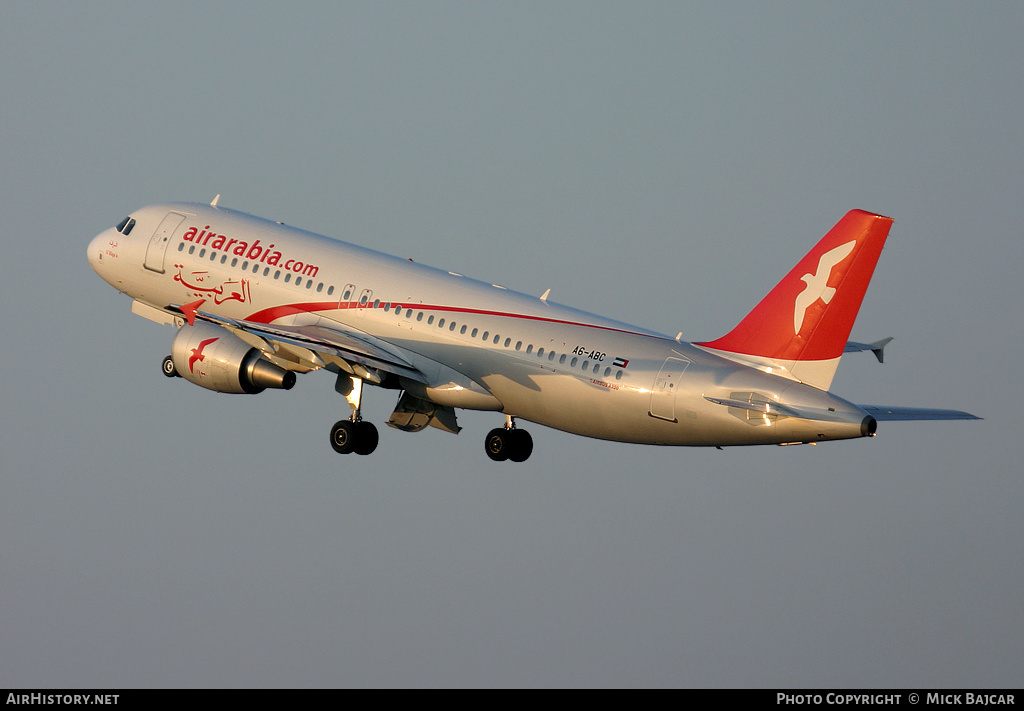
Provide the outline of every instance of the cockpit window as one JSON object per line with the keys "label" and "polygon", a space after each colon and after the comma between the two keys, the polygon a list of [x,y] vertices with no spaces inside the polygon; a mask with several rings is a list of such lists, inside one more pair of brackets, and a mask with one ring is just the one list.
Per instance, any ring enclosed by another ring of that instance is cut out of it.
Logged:
{"label": "cockpit window", "polygon": [[116,227],[117,231],[127,237],[136,223],[135,219],[131,218],[128,216],[123,219]]}

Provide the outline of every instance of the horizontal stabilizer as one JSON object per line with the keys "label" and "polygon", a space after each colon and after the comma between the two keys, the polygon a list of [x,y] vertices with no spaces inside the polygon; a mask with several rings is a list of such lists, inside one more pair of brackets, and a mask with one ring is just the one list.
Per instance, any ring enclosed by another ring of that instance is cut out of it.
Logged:
{"label": "horizontal stabilizer", "polygon": [[892,407],[869,405],[857,405],[879,421],[903,421],[926,420],[979,420],[983,419],[967,412],[952,410],[903,407]]}
{"label": "horizontal stabilizer", "polygon": [[783,405],[773,401],[769,402],[756,400],[750,401],[727,398],[720,398],[708,396],[703,397],[707,401],[727,407],[738,409],[769,416],[779,416],[827,422],[846,422],[849,416],[831,409],[827,410]]}
{"label": "horizontal stabilizer", "polygon": [[793,408],[787,407],[774,402],[760,402],[756,401],[752,402],[748,401],[724,398],[716,398],[709,396],[705,396],[705,400],[717,404],[728,407],[764,414],[771,414],[782,415],[792,417],[805,417]]}
{"label": "horizontal stabilizer", "polygon": [[884,349],[893,339],[891,336],[869,344],[850,341],[845,344],[844,353],[865,351],[869,350],[873,352],[879,363],[884,363]]}

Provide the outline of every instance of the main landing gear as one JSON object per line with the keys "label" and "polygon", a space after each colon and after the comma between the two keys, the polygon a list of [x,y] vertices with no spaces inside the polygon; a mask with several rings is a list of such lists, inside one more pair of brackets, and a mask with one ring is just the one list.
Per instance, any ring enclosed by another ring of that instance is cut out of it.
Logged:
{"label": "main landing gear", "polygon": [[362,380],[358,378],[348,378],[341,375],[338,380],[337,390],[345,395],[352,411],[350,419],[337,422],[331,429],[331,444],[333,449],[340,454],[345,454],[353,452],[360,455],[368,455],[376,449],[379,439],[378,431],[372,423],[362,421],[360,411]]}
{"label": "main landing gear", "polygon": [[336,423],[331,429],[331,445],[336,452],[343,454],[354,452],[360,455],[368,455],[376,449],[379,438],[377,429],[371,422],[343,420]]}
{"label": "main landing gear", "polygon": [[516,429],[514,418],[506,415],[507,419],[505,428],[496,428],[490,431],[485,440],[485,451],[490,458],[495,461],[502,461],[509,460],[515,462],[522,462],[527,460],[533,451],[533,441],[531,435],[525,430]]}

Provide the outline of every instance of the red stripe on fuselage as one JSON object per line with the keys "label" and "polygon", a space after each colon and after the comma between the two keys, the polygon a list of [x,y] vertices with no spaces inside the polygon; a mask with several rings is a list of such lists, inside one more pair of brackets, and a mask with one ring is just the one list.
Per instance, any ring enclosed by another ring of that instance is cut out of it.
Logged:
{"label": "red stripe on fuselage", "polygon": [[[660,336],[617,328],[551,318],[495,311],[448,306],[417,304],[410,306],[400,303],[390,302],[391,307],[427,311],[436,311],[474,315],[493,316],[592,328],[615,332],[656,338]],[[357,301],[340,304],[333,302],[310,302],[276,306],[253,313],[245,320],[260,323],[270,324],[277,319],[301,313],[336,310],[364,308],[376,308],[371,305],[360,305]]]}

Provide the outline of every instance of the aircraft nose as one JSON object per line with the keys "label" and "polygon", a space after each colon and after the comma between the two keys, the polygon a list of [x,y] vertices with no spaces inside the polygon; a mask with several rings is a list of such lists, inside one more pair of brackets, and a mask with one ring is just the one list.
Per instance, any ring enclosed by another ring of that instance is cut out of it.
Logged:
{"label": "aircraft nose", "polygon": [[102,265],[104,246],[108,240],[106,231],[98,235],[91,240],[87,249],[87,257],[90,264],[96,273],[100,272]]}

